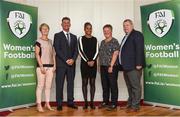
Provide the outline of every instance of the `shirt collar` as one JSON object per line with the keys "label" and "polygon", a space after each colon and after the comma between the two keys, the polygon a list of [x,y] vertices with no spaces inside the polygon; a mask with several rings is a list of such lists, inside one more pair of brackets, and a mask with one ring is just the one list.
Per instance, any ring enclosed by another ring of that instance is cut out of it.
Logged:
{"label": "shirt collar", "polygon": [[134,30],[134,28],[131,32],[127,33],[126,32],[126,36],[130,35]]}
{"label": "shirt collar", "polygon": [[69,32],[67,32],[63,30],[63,33],[66,35],[71,33]]}
{"label": "shirt collar", "polygon": [[125,33],[125,36],[127,36],[131,33]]}

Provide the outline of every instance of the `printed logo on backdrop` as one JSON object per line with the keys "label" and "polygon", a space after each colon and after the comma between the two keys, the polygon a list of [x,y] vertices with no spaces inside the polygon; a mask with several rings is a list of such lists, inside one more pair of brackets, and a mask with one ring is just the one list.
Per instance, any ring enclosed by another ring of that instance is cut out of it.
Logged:
{"label": "printed logo on backdrop", "polygon": [[164,9],[160,9],[162,10],[153,11],[155,12],[150,13],[149,18],[147,22],[152,32],[157,36],[161,38],[162,37],[166,35],[169,31],[170,30],[174,20],[174,14],[172,10]]}
{"label": "printed logo on backdrop", "polygon": [[10,10],[9,15],[7,19],[7,21],[11,30],[15,36],[19,38],[19,39],[25,36],[29,31],[30,27],[32,23],[32,21],[31,17],[28,13],[21,11],[11,11]]}

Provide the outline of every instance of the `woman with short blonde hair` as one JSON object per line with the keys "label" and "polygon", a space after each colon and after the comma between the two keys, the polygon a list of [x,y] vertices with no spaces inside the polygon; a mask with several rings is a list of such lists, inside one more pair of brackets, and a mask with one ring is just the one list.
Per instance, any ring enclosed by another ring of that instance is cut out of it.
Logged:
{"label": "woman with short blonde hair", "polygon": [[35,52],[37,63],[37,67],[36,71],[37,75],[37,83],[36,94],[37,110],[40,112],[44,112],[43,107],[42,109],[41,101],[42,91],[44,88],[45,92],[45,107],[50,110],[53,110],[50,105],[49,103],[50,99],[50,91],[53,78],[54,72],[56,67],[55,60],[55,53],[54,49],[52,45],[52,39],[51,41],[48,37],[49,29],[50,29],[48,25],[45,23],[44,23],[40,25],[39,29],[41,33],[41,37],[37,39],[36,43],[35,44]]}

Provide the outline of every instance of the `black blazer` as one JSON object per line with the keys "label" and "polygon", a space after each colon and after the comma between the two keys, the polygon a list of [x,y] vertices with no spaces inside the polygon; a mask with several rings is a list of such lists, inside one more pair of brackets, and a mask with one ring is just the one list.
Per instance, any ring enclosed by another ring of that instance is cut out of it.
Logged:
{"label": "black blazer", "polygon": [[144,38],[142,33],[138,31],[134,30],[128,35],[127,39],[122,48],[121,53],[121,62],[123,70],[131,70],[136,69],[137,64],[138,65],[143,67],[145,66],[145,62],[144,45]]}
{"label": "black blazer", "polygon": [[[71,43],[69,47],[68,42],[65,35],[63,31],[60,32],[55,34],[54,37],[54,46],[56,54],[56,66],[59,67],[66,67],[69,65],[65,62],[69,59],[73,59],[75,61],[78,55],[77,41],[77,37],[74,35],[70,33],[70,37],[71,39],[70,43]],[[76,64],[72,65],[75,66],[75,65]]]}

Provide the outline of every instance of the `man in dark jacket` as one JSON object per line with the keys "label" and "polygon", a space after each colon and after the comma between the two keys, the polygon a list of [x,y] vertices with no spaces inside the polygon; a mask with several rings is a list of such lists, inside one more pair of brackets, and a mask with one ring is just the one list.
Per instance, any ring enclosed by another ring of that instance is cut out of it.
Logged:
{"label": "man in dark jacket", "polygon": [[65,77],[66,75],[67,83],[67,98],[68,107],[70,107],[76,109],[77,109],[77,106],[75,106],[74,101],[74,87],[75,69],[75,62],[78,55],[77,44],[77,37],[71,33],[69,31],[71,25],[70,22],[70,18],[66,17],[65,16],[62,20],[62,24],[61,25],[63,29],[64,30],[60,32],[55,34],[54,39],[54,46],[56,53],[56,98],[58,106],[57,105],[57,110],[60,111],[62,110],[63,93],[63,89]]}
{"label": "man in dark jacket", "polygon": [[145,64],[144,45],[144,38],[141,32],[134,30],[133,26],[133,22],[129,19],[125,19],[123,23],[123,26],[125,34],[126,34],[123,39],[120,46],[119,58],[119,62],[121,66],[123,69],[123,73],[124,77],[127,87],[129,96],[127,106],[127,112],[135,111],[135,112],[139,110],[140,109],[141,91],[141,86],[140,81],[142,73],[142,70]]}

